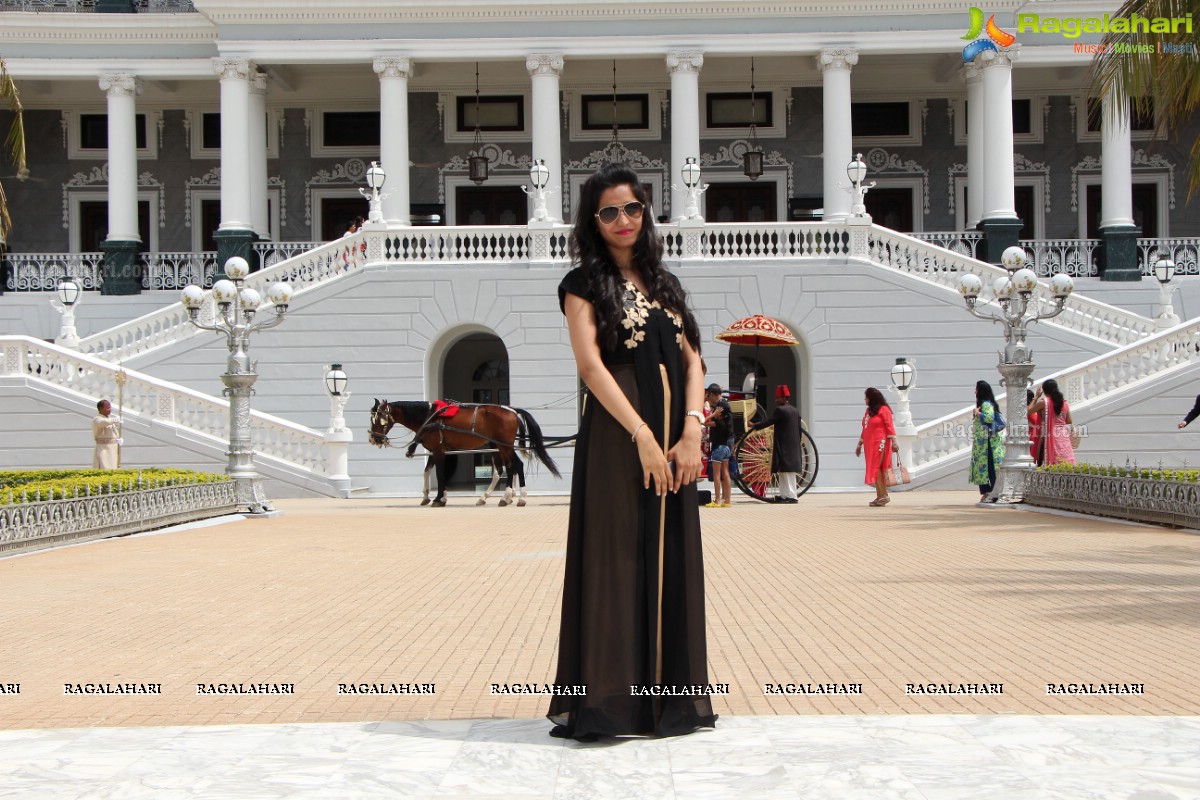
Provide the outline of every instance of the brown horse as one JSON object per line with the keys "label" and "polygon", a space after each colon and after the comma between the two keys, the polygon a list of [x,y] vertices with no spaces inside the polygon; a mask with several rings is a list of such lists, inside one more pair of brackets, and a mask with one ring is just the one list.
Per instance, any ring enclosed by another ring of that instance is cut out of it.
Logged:
{"label": "brown horse", "polygon": [[520,495],[517,505],[525,506],[526,488],[523,481],[523,466],[517,455],[518,450],[531,451],[556,477],[560,476],[556,465],[547,451],[540,426],[526,410],[496,405],[463,404],[452,417],[436,414],[433,404],[419,401],[393,402],[376,399],[371,410],[370,443],[380,447],[390,446],[389,432],[396,423],[414,432],[415,438],[407,453],[411,458],[418,443],[431,454],[425,473],[425,495],[422,505],[428,504],[428,477],[431,470],[436,471],[437,493],[431,505],[438,507],[446,505],[446,453],[477,450],[492,451],[493,480],[476,505],[484,505],[499,481],[501,474],[506,472],[510,483],[499,505],[504,506],[511,502],[516,491]]}

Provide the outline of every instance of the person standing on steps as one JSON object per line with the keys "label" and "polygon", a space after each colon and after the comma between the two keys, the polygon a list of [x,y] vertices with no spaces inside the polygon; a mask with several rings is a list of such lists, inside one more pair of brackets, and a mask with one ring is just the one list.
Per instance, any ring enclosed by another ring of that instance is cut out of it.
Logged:
{"label": "person standing on steps", "polygon": [[114,470],[119,468],[122,418],[112,413],[111,403],[103,398],[97,404],[98,414],[92,419],[92,429],[95,446],[92,468],[104,470]]}

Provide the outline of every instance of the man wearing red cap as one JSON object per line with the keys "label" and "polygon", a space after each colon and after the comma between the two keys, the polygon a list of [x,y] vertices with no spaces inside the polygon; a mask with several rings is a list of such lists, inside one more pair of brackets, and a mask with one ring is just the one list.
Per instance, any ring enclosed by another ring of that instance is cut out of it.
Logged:
{"label": "man wearing red cap", "polygon": [[801,448],[801,429],[799,411],[789,403],[790,391],[786,385],[778,385],[775,392],[776,406],[773,416],[761,425],[752,426],[759,429],[775,426],[772,463],[772,472],[776,475],[779,494],[775,501],[781,503],[798,503],[797,490],[798,474],[803,470]]}

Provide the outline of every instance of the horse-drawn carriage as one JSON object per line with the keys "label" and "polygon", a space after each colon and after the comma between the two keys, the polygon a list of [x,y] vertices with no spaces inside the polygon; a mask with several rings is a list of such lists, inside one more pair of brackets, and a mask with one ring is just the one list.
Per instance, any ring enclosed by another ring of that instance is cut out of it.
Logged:
{"label": "horse-drawn carriage", "polygon": [[[398,424],[414,433],[406,452],[407,457],[414,457],[419,444],[429,453],[424,474],[424,505],[442,506],[446,505],[447,459],[463,453],[492,455],[492,480],[477,504],[484,506],[503,475],[508,483],[499,505],[525,506],[526,500],[523,463],[517,453],[522,451],[540,461],[555,477],[559,476],[557,466],[550,455],[540,427],[531,414],[524,409],[488,404],[429,403],[421,401],[392,402],[376,399],[372,408],[369,441],[379,447],[392,446],[388,434]],[[430,473],[437,477],[437,494],[431,501],[429,495]]]}
{"label": "horse-drawn carriage", "polygon": [[[468,404],[460,405],[376,400],[371,410],[370,442],[382,447],[391,446],[388,434],[396,423],[414,432],[406,454],[412,458],[419,444],[429,453],[424,476],[424,505],[445,506],[446,459],[462,453],[492,455],[492,481],[477,504],[485,504],[503,475],[508,482],[499,505],[525,505],[524,467],[517,451],[531,453],[557,477],[558,471],[548,451],[556,447],[573,446],[574,436],[546,438],[529,411],[501,406]],[[736,443],[730,478],[746,496],[771,503],[779,493],[772,467],[774,428],[748,429],[747,420],[759,425],[768,418],[751,393],[730,392],[730,399]],[[802,470],[798,477],[798,494],[803,494],[812,486],[818,470],[818,456],[815,444],[802,422],[801,440]],[[431,474],[437,477],[437,494],[431,501],[429,496]]]}
{"label": "horse-drawn carriage", "polygon": [[[731,467],[731,479],[745,495],[758,500],[772,503],[778,494],[776,478],[772,471],[772,458],[774,439],[774,428],[756,430],[748,429],[748,422],[758,424],[766,421],[767,415],[752,393],[729,392],[729,402],[733,415],[735,442]],[[818,471],[818,455],[816,445],[802,420],[801,427],[801,448],[802,468],[797,481],[797,496],[802,495],[812,486]]]}
{"label": "horse-drawn carriage", "polygon": [[[418,443],[430,454],[425,473],[425,498],[422,505],[429,504],[429,474],[437,475],[438,491],[432,505],[445,506],[446,458],[459,454],[493,454],[492,482],[477,503],[484,505],[503,474],[510,481],[500,505],[507,505],[519,493],[516,505],[525,505],[523,465],[517,451],[531,453],[557,477],[559,473],[547,449],[573,445],[575,435],[547,439],[528,410],[495,405],[412,402],[390,402],[376,399],[371,411],[370,443],[383,447],[391,446],[387,433],[398,423],[415,434],[406,454],[413,458]],[[774,428],[748,429],[747,420],[759,425],[768,417],[751,392],[729,392],[736,443],[730,477],[748,497],[770,502],[779,495],[772,464]],[[734,323],[715,338],[733,344],[753,344],[756,349],[761,345],[796,345],[796,338],[782,323],[759,314]],[[801,440],[802,468],[798,475],[797,492],[802,495],[812,486],[819,466],[816,446],[802,421]]]}

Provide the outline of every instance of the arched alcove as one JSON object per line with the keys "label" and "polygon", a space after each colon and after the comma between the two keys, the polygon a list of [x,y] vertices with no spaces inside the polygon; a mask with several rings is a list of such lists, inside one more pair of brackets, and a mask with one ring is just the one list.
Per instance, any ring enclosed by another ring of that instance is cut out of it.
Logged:
{"label": "arched alcove", "polygon": [[[502,340],[492,332],[474,331],[462,332],[445,347],[435,369],[438,380],[437,390],[432,396],[463,403],[509,404],[509,359],[507,349]],[[467,489],[491,480],[491,455],[485,454],[479,456],[461,457],[449,480],[450,488]]]}
{"label": "arched alcove", "polygon": [[782,346],[730,345],[728,357],[728,383],[726,389],[733,392],[741,391],[746,377],[753,367],[758,375],[756,399],[769,413],[774,406],[774,396],[777,385],[787,385],[791,394],[791,401],[805,418],[811,417],[812,396],[808,378],[811,373],[807,348],[802,339],[798,345]]}

